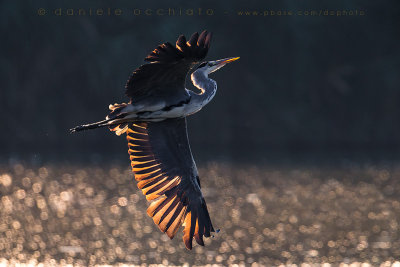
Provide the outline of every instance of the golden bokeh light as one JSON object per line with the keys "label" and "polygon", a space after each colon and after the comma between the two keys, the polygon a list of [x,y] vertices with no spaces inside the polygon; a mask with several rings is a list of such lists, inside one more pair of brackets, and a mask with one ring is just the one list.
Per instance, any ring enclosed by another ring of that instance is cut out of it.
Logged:
{"label": "golden bokeh light", "polygon": [[[400,190],[399,167],[366,165],[338,168],[308,168],[298,169],[286,167],[273,168],[248,166],[239,167],[226,164],[208,164],[199,170],[203,189],[214,225],[222,230],[212,238],[205,238],[205,247],[195,246],[189,253],[181,241],[183,227],[172,241],[159,230],[145,213],[149,205],[133,179],[129,167],[114,166],[64,167],[50,165],[35,167],[18,164],[0,167],[0,266],[22,263],[33,266],[41,263],[54,266],[71,264],[76,266],[125,264],[129,266],[144,264],[181,265],[258,266],[315,266],[316,262],[322,266],[363,266],[400,266],[400,236],[399,232],[400,210],[400,200],[396,195]],[[351,265],[357,262],[361,265]]]}

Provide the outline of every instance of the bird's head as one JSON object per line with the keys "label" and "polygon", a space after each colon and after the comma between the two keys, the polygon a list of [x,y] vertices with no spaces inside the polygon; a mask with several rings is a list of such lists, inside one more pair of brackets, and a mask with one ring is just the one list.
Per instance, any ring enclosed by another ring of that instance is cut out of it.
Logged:
{"label": "bird's head", "polygon": [[214,61],[210,61],[202,62],[197,68],[197,70],[203,71],[204,73],[209,74],[216,71],[224,66],[228,63],[235,61],[239,59],[239,57],[230,57],[232,58],[227,58]]}

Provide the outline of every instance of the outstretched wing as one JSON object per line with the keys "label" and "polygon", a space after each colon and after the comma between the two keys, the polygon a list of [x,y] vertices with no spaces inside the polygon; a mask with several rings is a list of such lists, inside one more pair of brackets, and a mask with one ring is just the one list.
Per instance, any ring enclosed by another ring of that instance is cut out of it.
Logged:
{"label": "outstretched wing", "polygon": [[141,66],[135,70],[128,80],[126,86],[126,95],[131,98],[131,101],[138,101],[147,97],[162,96],[185,92],[185,81],[187,73],[196,63],[205,58],[209,49],[212,35],[205,30],[199,35],[197,32],[192,35],[189,41],[186,41],[185,36],[181,35],[176,42],[175,46],[168,42],[160,45],[144,59],[150,63]]}
{"label": "outstretched wing", "polygon": [[160,122],[143,122],[130,124],[127,133],[127,137],[132,168],[138,186],[149,201],[153,201],[148,208],[147,212],[161,231],[166,233],[172,239],[180,227],[184,223],[184,231],[183,241],[188,249],[192,249],[192,240],[194,236],[198,244],[204,245],[203,236],[209,237],[211,232],[214,232],[205,201],[202,195],[196,166],[193,160],[187,136],[186,119],[182,118],[164,120]]}

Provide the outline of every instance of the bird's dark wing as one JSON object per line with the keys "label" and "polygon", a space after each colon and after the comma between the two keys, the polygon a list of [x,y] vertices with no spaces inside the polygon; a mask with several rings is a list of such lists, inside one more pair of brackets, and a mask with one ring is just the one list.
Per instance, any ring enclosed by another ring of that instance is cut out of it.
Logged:
{"label": "bird's dark wing", "polygon": [[149,201],[153,201],[148,208],[147,212],[161,231],[166,233],[172,239],[181,225],[185,223],[183,241],[188,249],[192,249],[192,240],[194,236],[198,244],[204,245],[203,236],[210,237],[210,232],[214,232],[205,201],[201,193],[196,166],[193,160],[187,136],[186,118],[178,118],[157,122],[143,122],[130,124],[127,133],[127,137],[132,168],[138,186]]}
{"label": "bird's dark wing", "polygon": [[126,84],[126,95],[131,98],[132,102],[148,97],[170,95],[176,93],[178,94],[184,92],[186,76],[188,72],[196,63],[205,58],[209,49],[212,35],[205,30],[199,35],[197,32],[192,35],[189,41],[186,41],[185,36],[181,35],[176,42],[175,46],[168,42],[160,45],[144,59],[150,63],[141,66],[133,72]]}

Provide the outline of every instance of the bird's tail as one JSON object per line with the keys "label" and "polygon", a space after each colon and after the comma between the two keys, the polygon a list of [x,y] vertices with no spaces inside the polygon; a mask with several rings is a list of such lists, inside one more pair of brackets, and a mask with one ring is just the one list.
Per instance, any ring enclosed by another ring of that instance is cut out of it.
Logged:
{"label": "bird's tail", "polygon": [[126,132],[130,120],[125,117],[129,114],[122,110],[129,104],[123,103],[119,104],[110,105],[109,108],[111,112],[106,118],[105,120],[100,121],[93,123],[82,125],[77,126],[69,130],[71,133],[75,133],[75,132],[93,129],[105,127],[109,127],[110,131],[115,131],[116,135],[120,135]]}

